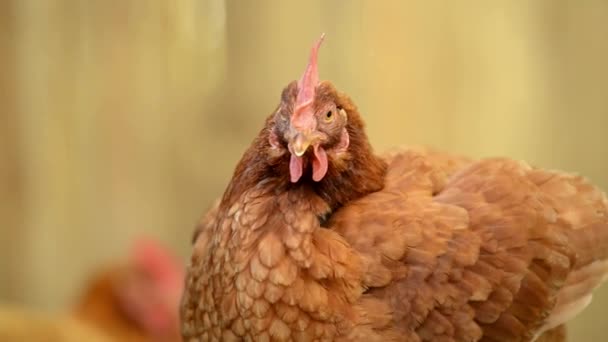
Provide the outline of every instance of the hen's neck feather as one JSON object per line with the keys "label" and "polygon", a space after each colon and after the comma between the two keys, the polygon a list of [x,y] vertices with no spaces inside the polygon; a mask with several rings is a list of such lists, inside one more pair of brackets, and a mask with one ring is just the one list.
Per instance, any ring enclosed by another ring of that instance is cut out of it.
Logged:
{"label": "hen's neck feather", "polygon": [[232,180],[226,191],[222,200],[223,204],[230,205],[245,191],[254,187],[261,182],[270,182],[274,188],[275,194],[285,191],[292,191],[302,187],[310,189],[326,202],[332,212],[347,203],[383,188],[387,167],[386,163],[374,154],[365,133],[364,124],[356,108],[350,101],[346,100],[341,106],[347,111],[349,120],[347,127],[350,139],[350,144],[346,155],[330,160],[330,166],[326,176],[319,182],[314,182],[309,175],[303,178],[299,183],[294,184],[289,181],[289,153],[285,152],[278,156],[271,156],[269,139],[270,131],[274,124],[274,115],[268,117],[264,126],[235,169]]}
{"label": "hen's neck feather", "polygon": [[330,166],[326,176],[319,182],[314,182],[307,174],[298,184],[291,183],[289,177],[289,153],[285,152],[278,156],[274,156],[269,142],[269,135],[274,123],[274,116],[267,118],[265,126],[258,135],[237,166],[234,173],[233,178],[226,191],[222,201],[223,205],[233,204],[243,192],[256,186],[262,182],[271,184],[276,194],[286,191],[300,191],[300,187],[311,190],[310,195],[315,194],[323,200],[332,211],[351,201],[370,193],[378,191],[383,188],[387,167],[386,163],[380,158],[374,155],[364,130],[364,124],[354,105],[347,101],[343,107],[349,114],[349,121],[347,128],[350,139],[349,149],[346,155],[339,159],[330,159]]}

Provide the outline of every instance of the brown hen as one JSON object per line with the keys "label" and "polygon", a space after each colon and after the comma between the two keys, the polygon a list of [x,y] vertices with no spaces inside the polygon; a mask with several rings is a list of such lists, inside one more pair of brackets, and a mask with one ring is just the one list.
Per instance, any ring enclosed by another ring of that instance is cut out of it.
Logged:
{"label": "brown hen", "polygon": [[506,159],[471,160],[421,148],[402,149],[380,157],[372,153],[361,117],[352,101],[327,82],[318,82],[316,58],[320,40],[312,51],[309,64],[302,78],[286,87],[277,110],[268,117],[266,124],[238,165],[223,198],[202,220],[197,230],[182,303],[182,334],[186,341],[526,341],[564,341],[563,324],[580,312],[590,301],[592,291],[608,274],[608,201],[603,193],[579,176],[534,168],[523,162]]}
{"label": "brown hen", "polygon": [[183,274],[182,266],[170,252],[153,240],[149,239],[139,239],[135,245],[131,257],[123,262],[112,264],[94,274],[90,279],[76,305],[69,313],[51,314],[10,307],[0,307],[0,341],[50,341],[149,342],[173,342],[181,340],[178,329],[178,305],[182,290]]}

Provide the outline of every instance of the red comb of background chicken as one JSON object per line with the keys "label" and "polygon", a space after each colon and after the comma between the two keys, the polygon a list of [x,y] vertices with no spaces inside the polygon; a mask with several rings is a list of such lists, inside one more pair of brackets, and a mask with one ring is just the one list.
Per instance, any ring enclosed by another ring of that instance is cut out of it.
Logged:
{"label": "red comb of background chicken", "polygon": [[181,287],[182,279],[184,271],[176,257],[171,254],[168,249],[161,245],[156,241],[150,238],[140,237],[134,244],[132,251],[132,258],[133,262],[149,275],[155,279],[159,285],[167,290],[173,290]]}
{"label": "red comb of background chicken", "polygon": [[[148,277],[147,283],[140,283],[135,287],[124,289],[126,309],[130,312],[134,319],[144,326],[148,332],[155,336],[172,336],[177,326],[177,307],[181,297],[184,274],[184,269],[179,261],[169,250],[153,239],[144,237],[140,237],[134,244],[131,253],[131,259],[134,265]],[[140,293],[128,293],[131,289]]]}
{"label": "red comb of background chicken", "polygon": [[322,34],[319,40],[316,42],[311,51],[309,62],[305,71],[298,83],[298,92],[296,100],[295,107],[291,120],[291,125],[295,128],[302,130],[310,129],[314,129],[314,120],[311,106],[315,95],[315,89],[319,81],[318,70],[318,51],[320,46],[324,39],[325,34]]}

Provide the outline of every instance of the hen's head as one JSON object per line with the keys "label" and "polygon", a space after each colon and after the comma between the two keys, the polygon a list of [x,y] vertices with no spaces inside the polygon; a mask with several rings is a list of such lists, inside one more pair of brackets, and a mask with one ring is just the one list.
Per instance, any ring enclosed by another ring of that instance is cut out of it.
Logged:
{"label": "hen's head", "polygon": [[299,81],[293,82],[283,90],[280,104],[271,123],[269,140],[272,148],[280,151],[289,153],[289,171],[291,183],[297,183],[303,178],[305,171],[311,169],[310,175],[313,181],[320,182],[326,177],[330,168],[340,170],[345,166],[345,161],[352,158],[351,147],[352,135],[364,129],[355,107],[347,96],[338,92],[330,82],[319,82],[317,60],[318,51],[324,37],[322,36],[313,47],[307,68]]}
{"label": "hen's head", "polygon": [[141,238],[135,243],[130,260],[109,266],[100,270],[91,278],[75,308],[76,316],[102,329],[117,339],[126,335],[158,338],[164,341],[179,341],[178,320],[178,308],[183,286],[184,271],[180,262],[169,251],[154,240],[146,238]]}
{"label": "hen's head", "polygon": [[317,53],[323,37],[313,47],[308,65],[300,80],[292,82],[283,90],[280,103],[276,111],[267,118],[266,124],[254,142],[244,155],[235,170],[233,179],[224,196],[224,203],[229,203],[247,189],[270,177],[278,179],[281,189],[304,186],[310,188],[328,204],[329,208],[334,209],[350,201],[383,188],[386,163],[374,155],[364,130],[364,123],[355,106],[348,96],[340,92],[328,81],[319,82],[317,67]]}

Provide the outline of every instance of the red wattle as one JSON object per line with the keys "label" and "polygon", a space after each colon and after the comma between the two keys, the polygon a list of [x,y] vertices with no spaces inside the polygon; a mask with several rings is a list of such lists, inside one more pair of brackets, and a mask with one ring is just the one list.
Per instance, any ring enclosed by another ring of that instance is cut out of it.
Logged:
{"label": "red wattle", "polygon": [[326,174],[328,169],[328,164],[327,155],[325,151],[322,147],[315,146],[314,153],[315,157],[312,163],[313,173],[312,177],[315,182],[321,181]]}
{"label": "red wattle", "polygon": [[295,183],[301,178],[303,171],[303,165],[302,158],[298,157],[293,154],[291,156],[289,168],[290,170],[291,183]]}

